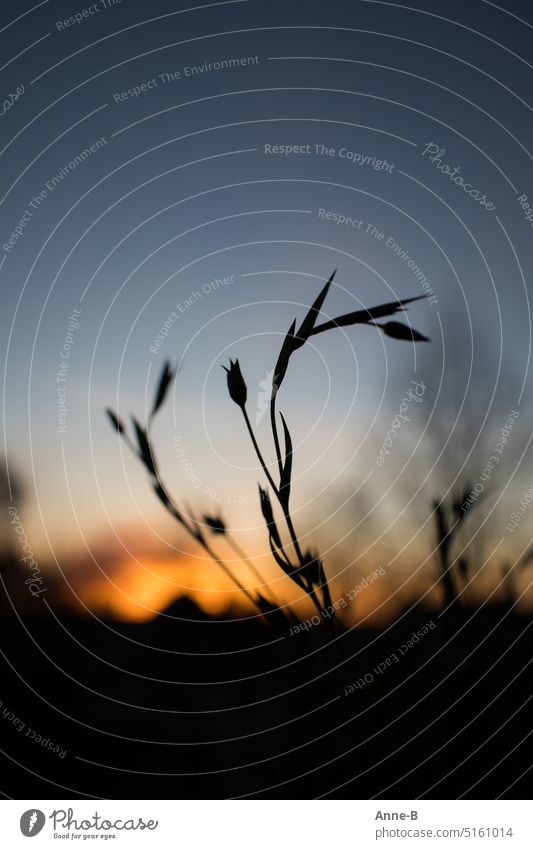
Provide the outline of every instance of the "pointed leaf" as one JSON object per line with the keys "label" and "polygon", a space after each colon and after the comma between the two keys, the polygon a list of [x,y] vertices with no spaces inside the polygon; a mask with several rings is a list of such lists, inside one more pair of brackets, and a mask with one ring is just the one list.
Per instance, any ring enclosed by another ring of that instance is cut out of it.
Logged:
{"label": "pointed leaf", "polygon": [[110,409],[106,408],[105,412],[110,420],[112,425],[117,432],[121,434],[125,434],[125,429],[123,424],[117,415]]}
{"label": "pointed leaf", "polygon": [[322,324],[315,326],[310,335],[314,335],[337,327],[348,326],[359,323],[366,323],[376,319],[393,315],[404,308],[408,304],[426,298],[424,295],[399,300],[345,314]]}
{"label": "pointed leaf", "polygon": [[412,328],[398,322],[392,321],[382,325],[376,325],[379,327],[390,337],[395,339],[416,342],[429,342],[430,340]]}
{"label": "pointed leaf", "polygon": [[314,326],[337,270],[334,271],[309,310],[296,335],[295,343],[295,348],[301,347],[309,337],[313,331]]}
{"label": "pointed leaf", "polygon": [[290,493],[290,489],[292,469],[292,457],[293,453],[291,436],[284,418],[280,412],[284,431],[285,445],[285,460],[280,478],[280,494],[288,501]]}
{"label": "pointed leaf", "polygon": [[166,493],[163,487],[159,481],[156,481],[153,486],[154,491],[169,513],[180,523],[187,528],[187,526],[180,512],[175,504],[174,504]]}
{"label": "pointed leaf", "polygon": [[141,460],[150,473],[157,477],[157,472],[150,445],[146,432],[133,416],[132,421],[136,436]]}
{"label": "pointed leaf", "polygon": [[153,417],[162,404],[166,396],[169,387],[174,377],[174,372],[168,359],[164,364],[156,393],[151,415]]}
{"label": "pointed leaf", "polygon": [[290,357],[294,350],[294,335],[296,324],[296,318],[288,331],[283,342],[282,347],[275,366],[274,371],[272,389],[272,397],[275,395],[281,385],[286,373]]}
{"label": "pointed leaf", "polygon": [[170,500],[168,496],[164,490],[160,482],[158,480],[153,486],[154,491],[158,497],[161,501],[167,508],[172,507]]}
{"label": "pointed leaf", "polygon": [[218,534],[222,535],[226,533],[226,527],[224,521],[219,517],[210,516],[204,515],[203,520],[205,524],[213,534]]}

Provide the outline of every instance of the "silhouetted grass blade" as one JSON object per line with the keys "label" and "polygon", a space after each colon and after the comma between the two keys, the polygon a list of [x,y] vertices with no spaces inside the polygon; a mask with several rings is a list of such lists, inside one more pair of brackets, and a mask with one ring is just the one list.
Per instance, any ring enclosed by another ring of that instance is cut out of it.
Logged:
{"label": "silhouetted grass blade", "polygon": [[274,370],[272,394],[274,396],[279,389],[286,373],[290,357],[294,349],[294,336],[296,324],[296,318],[291,325],[286,335],[277,361]]}
{"label": "silhouetted grass blade", "polygon": [[125,429],[123,424],[117,415],[110,409],[106,408],[105,412],[110,420],[112,425],[117,432],[121,434],[125,434]]}
{"label": "silhouetted grass blade", "polygon": [[156,477],[157,477],[157,470],[153,458],[148,438],[146,432],[133,416],[132,421],[136,435],[140,456],[140,457],[148,471]]}
{"label": "silhouetted grass blade", "polygon": [[290,493],[290,489],[292,469],[292,459],[293,455],[292,442],[289,430],[283,415],[280,413],[284,431],[285,445],[285,459],[280,480],[280,495],[282,495],[285,501],[288,503]]}
{"label": "silhouetted grass blade", "polygon": [[164,364],[157,390],[151,414],[153,417],[162,404],[166,396],[169,387],[174,377],[175,372],[172,369],[170,361],[166,360]]}
{"label": "silhouetted grass blade", "polygon": [[226,527],[224,521],[219,517],[214,517],[204,515],[203,520],[205,524],[213,534],[225,535],[226,531]]}
{"label": "silhouetted grass blade", "polygon": [[314,327],[310,335],[314,335],[337,327],[348,326],[360,323],[367,323],[378,318],[386,317],[390,316],[403,309],[408,304],[426,298],[425,294],[424,295],[398,300],[366,309],[356,311],[342,315]]}
{"label": "silhouetted grass blade", "polygon": [[294,345],[294,349],[301,347],[307,340],[311,334],[334,277],[336,273],[336,268],[327,282],[313,303],[309,310],[296,335],[296,339]]}
{"label": "silhouetted grass blade", "polygon": [[160,483],[156,482],[153,486],[154,491],[163,504],[167,509],[172,507],[171,501]]}
{"label": "silhouetted grass blade", "polygon": [[429,338],[410,327],[398,322],[393,321],[380,325],[375,325],[383,330],[386,335],[397,340],[417,342],[430,342]]}

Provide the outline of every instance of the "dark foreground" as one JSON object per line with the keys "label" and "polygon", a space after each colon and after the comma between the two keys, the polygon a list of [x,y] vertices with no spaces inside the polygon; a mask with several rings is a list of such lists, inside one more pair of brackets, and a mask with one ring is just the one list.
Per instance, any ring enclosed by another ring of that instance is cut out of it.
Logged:
{"label": "dark foreground", "polygon": [[[355,630],[340,637],[341,654],[319,627],[306,637],[278,637],[258,621],[214,622],[184,601],[147,625],[126,625],[54,614],[39,603],[40,616],[20,619],[9,609],[2,611],[0,668],[2,792],[13,798],[223,798],[245,796],[269,798],[370,798],[376,796],[394,798],[528,798],[531,788],[533,693],[531,620],[500,605],[444,617],[422,610],[408,613],[385,631]],[[399,648],[431,619],[438,625],[400,655]],[[366,678],[366,684],[356,689],[353,683]]]}

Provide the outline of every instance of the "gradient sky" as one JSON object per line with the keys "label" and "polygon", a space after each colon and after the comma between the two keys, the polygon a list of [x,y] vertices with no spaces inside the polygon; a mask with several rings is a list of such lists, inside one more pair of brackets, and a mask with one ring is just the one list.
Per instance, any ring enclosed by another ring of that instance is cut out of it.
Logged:
{"label": "gradient sky", "polygon": [[[415,328],[433,340],[415,348],[364,326],[324,334],[296,355],[279,398],[296,446],[294,504],[298,527],[323,551],[336,546],[335,573],[366,552],[371,565],[398,554],[400,563],[421,562],[431,541],[430,501],[458,481],[478,481],[511,409],[521,412],[488,491],[484,517],[500,499],[483,530],[488,548],[500,540],[512,559],[530,542],[528,515],[513,536],[504,530],[510,513],[530,486],[531,405],[529,284],[533,262],[533,230],[517,198],[525,194],[533,206],[533,165],[530,144],[533,15],[527,2],[421,3],[407,7],[385,2],[227,2],[189,8],[184,4],[123,0],[58,30],[57,23],[91,5],[51,0],[35,5],[10,2],[2,4],[3,98],[24,85],[24,92],[2,116],[2,246],[29,208],[33,213],[10,251],[2,250],[5,453],[26,484],[25,521],[37,551],[52,549],[63,564],[84,544],[131,528],[178,548],[186,542],[163,515],[138,465],[120,446],[103,415],[105,405],[142,417],[165,358],[184,360],[180,377],[154,431],[165,477],[178,496],[205,512],[221,509],[248,549],[260,555],[266,542],[255,493],[260,476],[237,409],[229,400],[221,364],[238,355],[249,389],[251,417],[255,418],[259,394],[292,319],[300,318],[334,267],[339,271],[323,311],[329,316],[424,292],[412,270],[386,243],[392,238],[429,279],[437,303],[414,303],[407,315]],[[382,468],[376,465],[377,454],[412,380],[428,387]],[[81,310],[66,374],[66,433],[58,433],[57,375],[69,317]],[[445,151],[440,161],[454,168],[496,208],[486,210],[423,154],[431,142]],[[253,64],[185,77],[185,67],[244,57],[259,57]],[[378,170],[340,156],[341,149],[391,163],[392,169]],[[166,320],[177,308],[179,316],[158,354],[149,351]],[[310,154],[267,154],[264,145],[309,145]],[[29,204],[66,165],[68,173],[34,210]],[[320,218],[322,209],[362,221],[360,229]],[[73,158],[103,136],[103,147],[69,172]],[[158,84],[119,103],[114,96],[153,80]],[[272,460],[266,416],[257,427]],[[160,75],[178,72],[183,77],[163,83]],[[315,144],[334,150],[333,155],[315,154]]]}

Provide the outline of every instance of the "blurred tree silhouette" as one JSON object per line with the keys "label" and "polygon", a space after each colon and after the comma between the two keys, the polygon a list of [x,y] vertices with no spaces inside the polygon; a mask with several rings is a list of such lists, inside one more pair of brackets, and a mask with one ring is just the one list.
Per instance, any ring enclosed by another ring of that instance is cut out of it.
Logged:
{"label": "blurred tree silhouette", "polygon": [[13,595],[18,571],[20,567],[17,559],[17,555],[9,522],[8,507],[13,505],[17,507],[24,499],[24,487],[21,480],[11,464],[4,457],[0,461],[0,610],[3,614],[10,606],[9,600]]}

